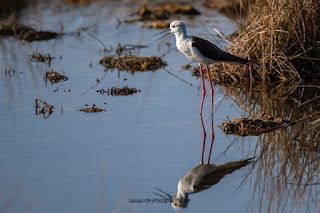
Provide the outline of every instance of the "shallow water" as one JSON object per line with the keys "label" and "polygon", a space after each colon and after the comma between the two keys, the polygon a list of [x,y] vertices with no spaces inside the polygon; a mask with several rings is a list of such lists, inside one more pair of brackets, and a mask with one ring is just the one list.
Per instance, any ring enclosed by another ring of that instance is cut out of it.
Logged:
{"label": "shallow water", "polygon": [[[152,192],[158,192],[155,186],[172,195],[177,194],[177,184],[189,171],[200,163],[201,157],[203,134],[199,113],[201,98],[201,83],[199,78],[192,76],[191,70],[184,70],[180,67],[189,63],[188,59],[174,49],[162,58],[169,64],[165,68],[154,71],[132,73],[115,70],[105,70],[98,62],[106,53],[102,52],[103,47],[96,39],[81,30],[79,35],[75,33],[81,28],[88,27],[88,32],[98,38],[107,46],[116,47],[118,43],[125,44],[141,44],[149,46],[140,50],[139,55],[144,56],[154,55],[159,56],[175,45],[173,35],[155,43],[153,36],[158,30],[142,28],[140,23],[122,24],[117,28],[116,16],[122,19],[139,7],[133,2],[102,2],[82,4],[72,4],[58,1],[54,3],[38,2],[28,7],[20,13],[23,21],[38,29],[63,31],[69,33],[56,40],[27,43],[11,38],[1,38],[0,125],[1,142],[0,147],[0,212],[147,212],[172,212],[174,208]],[[225,176],[219,183],[204,191],[191,195],[186,212],[204,211],[231,212],[268,212],[268,205],[260,205],[259,197],[252,197],[252,183],[259,179],[255,179],[255,169],[250,165]],[[226,136],[218,126],[224,121],[246,116],[244,110],[234,102],[234,98],[226,96],[223,89],[215,86],[213,123],[215,135],[210,163],[221,164],[253,157],[258,146],[258,137],[248,137],[244,140],[235,136]],[[208,11],[199,4],[197,8],[206,15],[187,20],[190,25],[189,33],[206,37],[211,40],[218,39],[210,28],[214,26],[227,36],[234,31],[234,23],[212,11]],[[207,135],[204,161],[207,161],[211,138],[210,99],[209,86],[206,81],[207,93],[204,105],[203,120]],[[122,87],[126,85],[142,91],[130,96],[109,96],[95,91],[115,87]],[[54,106],[53,112],[47,119],[35,114],[35,98]],[[44,80],[45,69],[55,71],[68,76],[67,81],[52,85]],[[52,60],[50,66],[40,62],[30,62],[29,55],[38,50],[44,54],[48,53],[57,58]],[[96,113],[85,113],[78,110],[86,104],[96,106],[107,111]],[[11,67],[15,68],[15,74],[11,77],[5,74],[4,70]],[[129,203],[133,199],[142,199],[144,203]],[[304,213],[304,207],[298,210]]]}

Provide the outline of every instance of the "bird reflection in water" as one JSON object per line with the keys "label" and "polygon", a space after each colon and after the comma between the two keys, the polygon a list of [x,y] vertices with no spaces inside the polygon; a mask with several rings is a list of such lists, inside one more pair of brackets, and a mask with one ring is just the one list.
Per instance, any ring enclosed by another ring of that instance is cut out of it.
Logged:
{"label": "bird reflection in water", "polygon": [[182,209],[187,207],[190,200],[189,198],[189,194],[194,194],[208,189],[212,186],[218,183],[222,179],[223,179],[225,175],[230,174],[235,171],[247,165],[252,162],[253,158],[250,158],[245,160],[237,161],[230,162],[223,165],[207,164],[200,164],[189,171],[187,175],[179,181],[177,195],[174,197],[158,188],[156,189],[163,194],[155,193],[155,194],[161,197],[166,199],[170,199],[172,203],[172,207],[176,209]]}
{"label": "bird reflection in water", "polygon": [[[190,201],[189,194],[194,194],[208,189],[212,186],[216,184],[226,176],[224,175],[230,174],[235,171],[249,164],[253,161],[253,158],[249,158],[244,160],[230,162],[223,165],[210,164],[210,159],[214,137],[213,128],[213,123],[211,121],[212,132],[211,143],[208,158],[208,160],[206,164],[203,163],[203,159],[205,147],[206,134],[205,129],[203,124],[202,115],[200,115],[201,122],[203,131],[203,142],[201,158],[200,164],[189,171],[188,174],[179,181],[178,185],[177,196],[172,196],[158,188],[156,188],[160,193],[153,193],[165,199],[170,199],[173,208],[178,209],[182,209],[187,207]],[[210,120],[212,121],[212,115]]]}

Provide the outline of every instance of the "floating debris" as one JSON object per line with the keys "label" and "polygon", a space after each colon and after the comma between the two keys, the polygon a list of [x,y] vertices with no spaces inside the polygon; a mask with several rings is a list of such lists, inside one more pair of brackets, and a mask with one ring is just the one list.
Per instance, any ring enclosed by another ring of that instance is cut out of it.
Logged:
{"label": "floating debris", "polygon": [[[81,111],[88,113],[88,112],[93,113],[104,111],[106,110],[104,109],[96,108],[94,103],[93,106],[89,108],[82,108],[78,110]],[[87,104],[86,105],[87,107]]]}
{"label": "floating debris", "polygon": [[69,78],[67,77],[56,72],[55,72],[51,69],[50,73],[49,71],[47,71],[45,72],[45,76],[46,80],[49,79],[49,80],[52,84],[57,83],[59,83],[61,80],[62,82],[67,80]]}
{"label": "floating debris", "polygon": [[190,64],[185,65],[181,66],[182,69],[187,70],[191,68]]}
{"label": "floating debris", "polygon": [[133,55],[129,54],[131,55],[127,55],[120,57],[116,58],[112,56],[106,56],[102,59],[100,60],[100,64],[101,64],[107,69],[111,68],[115,68],[119,70],[130,71],[143,71],[154,70],[158,69],[167,65],[164,61],[162,61],[160,57],[153,56],[149,57],[142,57],[135,55]]}
{"label": "floating debris", "polygon": [[124,96],[133,95],[133,94],[141,91],[142,90],[138,90],[135,88],[129,88],[126,86],[122,88],[111,87],[113,88],[105,90],[104,89],[98,90],[95,91],[98,92],[102,94],[107,94],[109,97],[109,95],[114,96]]}
{"label": "floating debris", "polygon": [[[53,110],[52,110],[54,107],[50,105],[45,102],[38,99],[36,99],[35,102],[36,115],[43,114],[44,118],[45,119],[46,119],[52,114]],[[42,104],[42,107],[38,105],[40,104],[38,103]]]}
{"label": "floating debris", "polygon": [[47,63],[50,68],[51,60],[54,59],[56,58],[54,56],[53,58],[50,54],[50,53],[43,55],[39,52],[34,52],[34,53],[30,55],[30,61],[36,62],[40,62]]}
{"label": "floating debris", "polygon": [[167,4],[153,7],[149,8],[148,9],[147,4],[143,4],[142,6],[137,13],[135,14],[139,16],[129,20],[125,20],[124,22],[129,23],[138,22],[136,21],[155,20],[161,20],[168,19],[173,15],[198,15],[201,13],[193,7],[189,5],[185,5],[177,3],[169,3]]}
{"label": "floating debris", "polygon": [[63,34],[54,32],[46,31],[37,31],[34,29],[30,27],[23,25],[15,16],[11,16],[7,21],[0,23],[0,35],[3,36],[15,36],[19,39],[21,39],[29,42],[47,40],[55,38]]}
{"label": "floating debris", "polygon": [[250,135],[257,136],[262,134],[265,133],[271,132],[279,128],[283,128],[288,126],[288,124],[292,125],[296,122],[290,122],[290,121],[283,118],[275,118],[268,115],[264,114],[261,119],[255,118],[249,119],[251,118],[234,119],[233,121],[229,122],[223,122],[220,126],[225,133],[226,134],[233,134],[239,136],[246,136]]}
{"label": "floating debris", "polygon": [[8,74],[12,79],[13,75],[14,77],[15,71],[11,66],[8,70],[6,68],[5,71],[5,77],[7,74],[8,72]]}
{"label": "floating debris", "polygon": [[[134,51],[137,53],[139,52],[141,48],[145,48],[149,46],[145,45],[139,45],[141,44],[135,45],[129,44],[121,45],[119,42],[118,45],[115,51],[118,57],[121,55],[126,54],[132,54],[133,50]],[[112,47],[111,47],[109,52],[112,51]]]}

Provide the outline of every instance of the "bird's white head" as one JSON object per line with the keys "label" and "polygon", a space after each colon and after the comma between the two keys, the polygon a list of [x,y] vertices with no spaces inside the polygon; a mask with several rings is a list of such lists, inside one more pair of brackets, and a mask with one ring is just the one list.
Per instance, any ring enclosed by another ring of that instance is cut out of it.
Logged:
{"label": "bird's white head", "polygon": [[169,27],[171,35],[172,34],[183,34],[185,35],[187,31],[186,26],[186,24],[182,21],[173,21],[170,23],[170,27]]}
{"label": "bird's white head", "polygon": [[175,196],[176,197],[172,197],[171,201],[172,203],[172,207],[175,209],[182,209],[187,208],[189,201],[190,201],[188,197],[186,198],[180,198],[180,199]]}

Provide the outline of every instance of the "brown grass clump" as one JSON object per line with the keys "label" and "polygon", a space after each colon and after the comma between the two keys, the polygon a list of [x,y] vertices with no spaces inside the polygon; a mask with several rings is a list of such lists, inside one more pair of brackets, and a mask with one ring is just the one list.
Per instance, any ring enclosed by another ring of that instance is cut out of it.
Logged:
{"label": "brown grass clump", "polygon": [[162,61],[160,57],[153,56],[149,57],[141,57],[136,55],[132,55],[131,54],[127,55],[116,58],[112,56],[106,56],[102,59],[100,60],[100,64],[101,64],[107,69],[111,68],[115,68],[120,70],[131,71],[142,71],[155,70],[160,68],[166,65],[166,63]]}
{"label": "brown grass clump", "polygon": [[46,80],[48,79],[51,83],[52,84],[66,81],[67,79],[68,81],[68,77],[64,75],[58,74],[60,73],[54,72],[52,69],[50,72],[46,70],[45,71],[45,76]]}
{"label": "brown grass clump", "polygon": [[170,24],[171,21],[169,20],[162,20],[160,21],[154,21],[148,25],[147,26],[148,28],[159,29],[165,29],[169,28]]}
{"label": "brown grass clump", "polygon": [[256,0],[254,4],[249,7],[245,24],[240,26],[241,30],[233,40],[229,48],[229,52],[233,54],[244,58],[248,58],[253,61],[252,66],[241,66],[241,67],[226,65],[221,65],[212,67],[213,71],[224,71],[220,80],[224,82],[237,81],[263,81],[261,82],[271,81],[280,82],[291,81],[299,79],[303,69],[298,69],[294,66],[295,62],[293,59],[302,58],[309,60],[313,63],[318,62],[312,58],[319,58],[319,46],[320,30],[319,28],[320,18],[319,0]]}
{"label": "brown grass clump", "polygon": [[151,7],[148,8],[147,4],[143,4],[142,6],[136,14],[139,16],[129,20],[125,20],[126,23],[130,23],[140,21],[161,20],[168,19],[173,15],[198,15],[201,13],[193,7],[193,6],[180,4],[178,3],[168,3],[163,5]]}
{"label": "brown grass clump", "polygon": [[51,53],[45,54],[40,54],[42,53],[35,51],[37,52],[32,53],[30,56],[30,61],[37,62],[47,63],[50,68],[51,60],[54,59],[56,58],[54,57],[53,57],[49,54]]}
{"label": "brown grass clump", "polygon": [[[104,66],[106,70],[107,69],[111,68],[111,70],[115,68],[119,70],[135,72],[136,71],[144,71],[155,70],[163,67],[168,64],[161,59],[166,53],[158,57],[154,56],[146,57],[141,57],[137,55],[140,49],[148,46],[144,45],[131,45],[129,44],[121,45],[120,42],[115,50],[115,54],[106,56],[100,60],[100,64]],[[111,47],[110,54],[114,49]]]}
{"label": "brown grass clump", "polygon": [[283,128],[288,126],[294,124],[294,122],[290,122],[287,120],[281,117],[277,118],[264,114],[263,115],[261,119],[257,118],[247,118],[235,119],[230,122],[224,122],[220,125],[225,134],[233,134],[237,136],[246,136],[251,135],[255,136],[260,135],[264,133],[271,132],[279,128]]}
{"label": "brown grass clump", "polygon": [[210,8],[215,10],[229,17],[234,17],[242,13],[245,13],[245,8],[247,8],[250,2],[254,1],[252,0],[203,0],[203,5]]}
{"label": "brown grass clump", "polygon": [[108,95],[109,97],[109,95],[114,96],[125,96],[132,95],[138,92],[140,92],[140,90],[138,90],[135,88],[131,88],[127,87],[127,84],[125,87],[121,88],[113,87],[109,89],[109,88],[105,90],[104,89],[96,90],[96,92],[98,92],[102,94],[104,94],[104,93]]}
{"label": "brown grass clump", "polygon": [[95,107],[95,104],[93,104],[92,107],[84,108],[80,108],[79,111],[82,111],[88,113],[88,112],[91,113],[95,113],[105,111],[105,109],[103,109]]}
{"label": "brown grass clump", "polygon": [[3,36],[14,36],[18,38],[29,42],[36,41],[40,41],[52,39],[56,38],[60,35],[62,35],[62,34],[54,32],[46,31],[38,31],[28,26],[23,25],[13,14],[8,20],[1,23],[0,24],[0,35]]}

